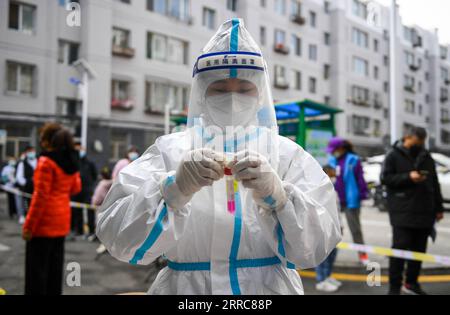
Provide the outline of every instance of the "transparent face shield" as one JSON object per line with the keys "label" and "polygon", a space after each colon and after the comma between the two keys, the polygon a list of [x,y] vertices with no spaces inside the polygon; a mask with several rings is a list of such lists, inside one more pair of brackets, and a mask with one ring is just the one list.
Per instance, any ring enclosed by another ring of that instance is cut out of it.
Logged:
{"label": "transparent face shield", "polygon": [[192,149],[209,148],[231,156],[236,153],[245,150],[257,152],[267,158],[274,168],[278,162],[278,130],[267,67],[260,50],[243,25],[242,20],[233,20],[224,23],[217,33],[204,49],[203,53],[198,59],[194,68],[192,89],[188,115],[188,130]]}

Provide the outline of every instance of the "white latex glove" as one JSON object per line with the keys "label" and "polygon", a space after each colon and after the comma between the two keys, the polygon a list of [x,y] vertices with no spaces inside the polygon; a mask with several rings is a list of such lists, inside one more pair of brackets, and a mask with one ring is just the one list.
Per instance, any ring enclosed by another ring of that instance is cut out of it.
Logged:
{"label": "white latex glove", "polygon": [[192,199],[193,195],[206,186],[212,186],[213,183],[223,178],[224,174],[224,156],[214,151],[207,149],[201,149],[188,152],[175,173],[173,172],[164,179],[161,184],[161,191],[164,199],[170,208],[178,210],[182,208]]}
{"label": "white latex glove", "polygon": [[283,187],[282,182],[277,173],[273,169],[265,157],[255,152],[249,151],[242,151],[236,155],[235,161],[231,167],[232,172],[236,180],[242,183],[244,187],[253,191],[253,198],[257,205],[268,212],[281,210],[285,205],[287,201],[287,195]]}

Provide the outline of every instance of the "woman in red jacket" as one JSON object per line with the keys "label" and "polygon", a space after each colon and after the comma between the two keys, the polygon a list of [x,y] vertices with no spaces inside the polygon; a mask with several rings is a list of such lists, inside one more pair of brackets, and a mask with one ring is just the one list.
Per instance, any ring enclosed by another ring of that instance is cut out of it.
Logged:
{"label": "woman in red jacket", "polygon": [[23,229],[23,238],[27,241],[26,248],[26,264],[25,295],[60,295],[62,292],[65,236],[70,232],[71,213],[70,206],[70,196],[79,193],[81,189],[81,182],[79,174],[79,161],[78,154],[74,149],[73,139],[71,134],[59,124],[49,123],[44,126],[40,133],[40,143],[43,151],[39,160],[34,176],[35,187],[30,208]]}

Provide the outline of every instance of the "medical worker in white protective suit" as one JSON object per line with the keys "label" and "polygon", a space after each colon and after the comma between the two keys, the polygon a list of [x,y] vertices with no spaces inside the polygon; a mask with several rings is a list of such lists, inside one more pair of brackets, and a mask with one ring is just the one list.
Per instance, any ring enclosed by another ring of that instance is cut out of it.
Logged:
{"label": "medical worker in white protective suit", "polygon": [[168,267],[162,270],[150,289],[148,294],[304,294],[302,282],[295,268],[314,268],[327,257],[340,241],[340,229],[333,185],[315,160],[294,142],[278,135],[266,64],[257,45],[239,19],[234,19],[223,24],[204,49],[195,66],[189,111],[187,131],[162,137],[139,159],[121,171],[100,210],[97,231],[98,236],[113,256],[127,263],[148,265],[163,254],[168,260]]}

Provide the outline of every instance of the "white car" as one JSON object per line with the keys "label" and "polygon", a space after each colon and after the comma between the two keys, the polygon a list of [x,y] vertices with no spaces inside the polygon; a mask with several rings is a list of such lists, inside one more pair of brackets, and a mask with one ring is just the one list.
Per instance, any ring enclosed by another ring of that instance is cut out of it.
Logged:
{"label": "white car", "polygon": [[[445,208],[450,209],[450,158],[442,154],[438,153],[431,153],[432,157],[436,163],[436,168],[443,198]],[[372,189],[371,189],[375,199],[382,197],[383,196],[376,196],[377,194],[382,193],[379,188],[380,186],[380,177],[382,165],[384,161],[385,157],[383,154],[378,156],[374,156],[366,159],[366,161],[362,163],[363,167],[365,180]],[[379,205],[379,200],[375,200],[375,203]]]}

